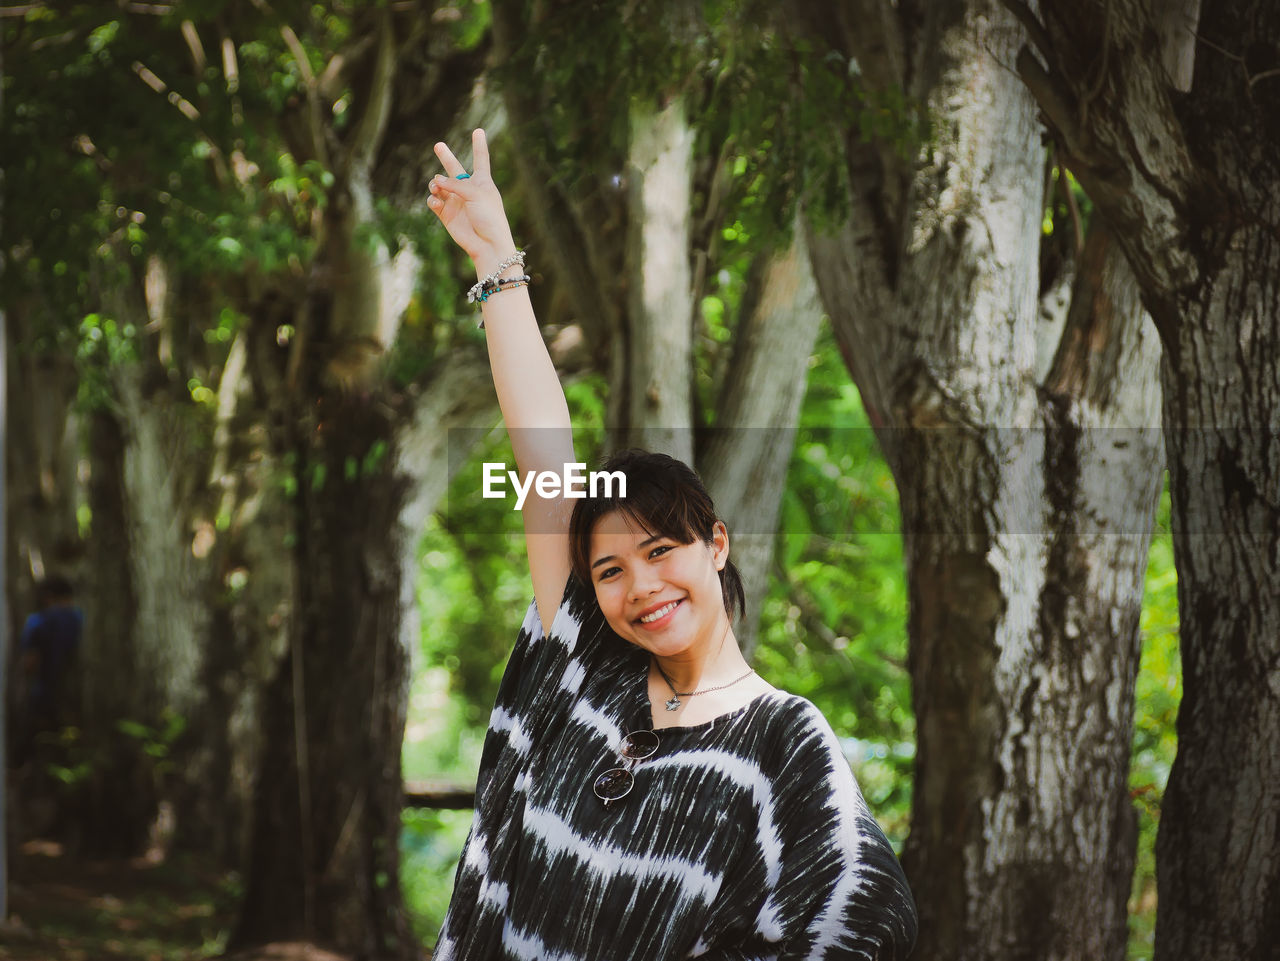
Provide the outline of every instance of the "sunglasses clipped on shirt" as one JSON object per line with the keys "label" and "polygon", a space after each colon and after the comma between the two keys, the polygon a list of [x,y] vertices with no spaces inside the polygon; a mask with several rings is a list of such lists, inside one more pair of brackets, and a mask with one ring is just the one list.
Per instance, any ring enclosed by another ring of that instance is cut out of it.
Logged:
{"label": "sunglasses clipped on shirt", "polygon": [[605,772],[595,779],[593,786],[594,792],[607,809],[612,802],[620,800],[628,794],[634,786],[634,776],[632,772],[635,762],[651,757],[658,751],[659,739],[652,730],[633,732],[625,735],[620,746],[618,765]]}

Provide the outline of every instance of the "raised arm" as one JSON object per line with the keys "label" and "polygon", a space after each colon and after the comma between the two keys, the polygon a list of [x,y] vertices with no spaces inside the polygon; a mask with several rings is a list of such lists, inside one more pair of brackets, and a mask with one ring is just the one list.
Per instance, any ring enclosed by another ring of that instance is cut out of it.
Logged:
{"label": "raised arm", "polygon": [[[565,464],[575,462],[568,409],[564,394],[537,324],[526,286],[516,286],[492,294],[481,304],[489,358],[500,407],[520,474],[546,470],[561,474]],[[458,179],[466,171],[443,142],[434,147],[447,175],[432,178],[428,205],[474,263],[478,279],[485,279],[517,252],[499,192],[491,176],[487,144],[483,130],[473,131],[474,169],[468,178]],[[521,510],[535,596],[543,629],[549,631],[570,571],[568,539],[569,502],[562,497],[542,498],[532,488]],[[519,277],[523,269],[517,265],[501,271],[501,277]]]}

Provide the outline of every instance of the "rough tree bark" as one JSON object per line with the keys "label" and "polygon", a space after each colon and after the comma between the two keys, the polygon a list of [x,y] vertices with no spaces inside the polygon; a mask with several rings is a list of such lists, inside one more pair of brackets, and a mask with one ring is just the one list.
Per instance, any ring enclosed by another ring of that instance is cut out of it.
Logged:
{"label": "rough tree bark", "polygon": [[[305,290],[264,299],[249,342],[250,370],[270,417],[273,444],[297,484],[289,515],[290,580],[285,655],[264,699],[263,728],[269,733],[258,771],[245,900],[232,941],[239,946],[306,937],[366,958],[416,958],[419,952],[405,916],[398,880],[402,790],[400,764],[411,651],[417,642],[413,584],[420,520],[443,490],[449,428],[472,425],[494,411],[491,393],[475,389],[487,365],[480,356],[452,355],[447,372],[424,378],[426,393],[395,386],[382,356],[395,343],[417,265],[411,252],[395,258],[371,237],[377,193],[390,189],[413,190],[434,162],[425,148],[418,152],[414,170],[379,171],[394,153],[388,131],[404,97],[421,94],[405,76],[428,85],[444,80],[420,59],[425,22],[415,17],[407,34],[396,30],[391,10],[377,11],[368,47],[357,38],[347,62],[355,85],[353,127],[343,138],[320,124],[337,92],[317,82],[307,93],[327,107],[314,113],[294,145],[297,155],[320,158],[336,177],[317,238],[319,251]],[[274,332],[284,322],[297,332],[283,352]]]}
{"label": "rough tree bark", "polygon": [[[202,563],[191,555],[187,503],[201,463],[189,413],[174,399],[174,388],[151,351],[153,338],[140,338],[143,355],[129,362],[105,364],[93,374],[111,400],[98,399],[89,430],[89,500],[91,528],[85,545],[88,553],[85,643],[81,675],[84,688],[83,735],[94,769],[89,781],[82,849],[92,855],[138,855],[152,843],[167,844],[171,819],[157,820],[160,802],[170,796],[184,773],[183,746],[165,732],[173,713],[189,721],[202,707],[196,675],[207,624]],[[121,328],[147,328],[144,283],[127,273],[100,294],[107,315]],[[160,762],[168,761],[174,772],[164,772]]]}
{"label": "rough tree bark", "polygon": [[[1029,26],[1030,43],[1017,57],[1017,68],[1040,105],[1068,162],[1123,245],[1164,346],[1164,421],[1173,510],[1184,690],[1178,721],[1178,754],[1165,792],[1157,848],[1159,906],[1155,947],[1156,961],[1273,961],[1280,956],[1280,735],[1280,447],[1280,160],[1274,146],[1280,139],[1280,7],[1266,0],[1206,4],[1198,10],[1199,26],[1176,37],[1195,57],[1169,52],[1164,10],[1145,0],[1112,0],[1098,16],[1082,17],[1074,4],[1043,0],[1039,20],[1022,3],[1007,3]],[[1179,3],[1180,20],[1195,24],[1197,4]]]}
{"label": "rough tree bark", "polygon": [[919,957],[970,961],[1123,959],[1135,830],[1127,792],[1133,686],[1138,664],[1138,620],[1147,546],[1160,482],[1158,450],[1153,424],[1158,349],[1144,322],[1132,282],[1104,232],[1094,231],[1077,263],[1071,306],[1057,346],[1041,348],[1038,296],[1062,285],[1038,270],[1045,161],[1033,104],[1008,68],[1019,42],[1016,22],[993,0],[945,3],[857,4],[833,25],[815,8],[801,12],[856,60],[865,90],[901,90],[928,109],[933,132],[917,165],[902,161],[893,145],[861,141],[855,131],[842,131],[852,214],[834,236],[811,230],[815,272],[841,348],[899,485],[908,576],[910,655],[918,739],[913,819],[904,859],[920,911]]}
{"label": "rough tree bark", "polygon": [[293,451],[298,477],[292,561],[296,576],[289,649],[265,697],[263,727],[270,733],[260,765],[246,895],[235,939],[240,944],[305,937],[336,944],[367,957],[411,958],[415,954],[400,898],[398,874],[401,787],[398,749],[403,738],[407,653],[400,644],[402,551],[396,529],[404,484],[394,472],[393,429],[378,403],[322,393],[315,420],[298,422]]}

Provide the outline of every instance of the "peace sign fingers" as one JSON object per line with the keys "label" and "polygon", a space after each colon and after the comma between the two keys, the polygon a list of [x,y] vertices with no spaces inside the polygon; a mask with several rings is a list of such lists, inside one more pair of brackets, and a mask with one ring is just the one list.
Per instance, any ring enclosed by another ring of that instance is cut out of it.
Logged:
{"label": "peace sign fingers", "polygon": [[434,147],[434,151],[449,176],[455,178],[465,173],[465,168],[456,158],[446,144],[442,142],[437,142]]}
{"label": "peace sign fingers", "polygon": [[437,175],[430,180],[428,206],[439,218],[454,239],[479,265],[491,261],[495,264],[509,255],[514,246],[500,195],[490,175],[490,158],[484,131],[476,128],[472,136],[474,169],[472,175],[466,175],[465,168],[444,142],[435,143],[434,150],[448,176]]}
{"label": "peace sign fingers", "polygon": [[484,130],[477,127],[473,132],[472,136],[474,171],[474,175],[488,178],[490,174],[490,159],[486,136]]}

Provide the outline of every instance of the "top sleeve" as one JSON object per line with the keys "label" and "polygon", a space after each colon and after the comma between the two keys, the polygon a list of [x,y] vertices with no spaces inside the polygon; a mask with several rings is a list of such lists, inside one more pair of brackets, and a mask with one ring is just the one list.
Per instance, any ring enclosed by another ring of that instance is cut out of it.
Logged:
{"label": "top sleeve", "polygon": [[762,916],[773,923],[780,944],[779,961],[819,961],[823,959],[858,959],[862,961],[905,961],[915,941],[917,920],[914,902],[905,877],[888,840],[869,811],[833,731],[817,709],[805,701],[789,724],[785,743],[790,744],[775,780],[780,859],[776,884],[772,888]]}
{"label": "top sleeve", "polygon": [[545,635],[535,600],[530,603],[500,683],[482,753],[478,786],[483,793],[504,751],[511,749],[518,755],[526,755],[542,732],[553,729],[556,720],[552,715],[568,702],[563,693],[576,693],[574,686],[581,683],[582,671],[575,668],[598,641],[603,621],[592,589],[571,574],[549,633]]}
{"label": "top sleeve", "polygon": [[501,934],[501,918],[495,933],[491,916],[481,917],[485,894],[504,889],[514,876],[525,793],[522,787],[542,738],[562,727],[577,698],[564,696],[582,684],[584,673],[581,660],[599,647],[603,621],[592,588],[571,576],[549,632],[544,634],[536,603],[530,604],[502,678],[483,747],[472,826],[458,864],[452,897],[436,950],[438,958],[493,957]]}

